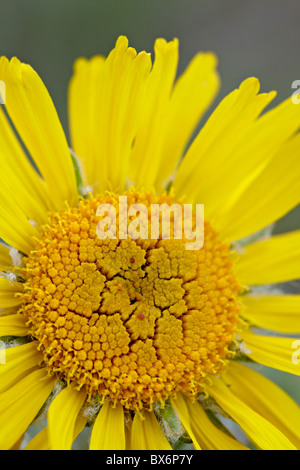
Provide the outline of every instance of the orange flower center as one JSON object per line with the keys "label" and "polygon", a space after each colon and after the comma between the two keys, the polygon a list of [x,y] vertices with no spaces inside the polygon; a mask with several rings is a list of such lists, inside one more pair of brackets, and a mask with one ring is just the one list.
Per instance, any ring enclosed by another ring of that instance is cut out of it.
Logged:
{"label": "orange flower center", "polygon": [[[199,250],[187,250],[184,239],[148,239],[123,237],[100,239],[96,230],[100,219],[96,212],[100,204],[112,204],[118,214],[118,195],[101,195],[82,200],[77,208],[71,208],[51,216],[35,250],[28,256],[24,272],[25,282],[22,311],[27,317],[30,334],[37,339],[44,356],[45,367],[59,378],[85,388],[90,398],[100,395],[135,411],[145,407],[149,409],[155,401],[163,402],[180,391],[189,396],[194,396],[201,392],[207,375],[219,373],[228,356],[228,348],[234,339],[239,310],[238,299],[239,285],[233,273],[231,255],[228,244],[222,243],[209,223],[204,224],[204,247]],[[150,209],[151,204],[172,203],[172,197],[167,195],[141,194],[132,191],[127,193],[129,205],[139,203]]]}

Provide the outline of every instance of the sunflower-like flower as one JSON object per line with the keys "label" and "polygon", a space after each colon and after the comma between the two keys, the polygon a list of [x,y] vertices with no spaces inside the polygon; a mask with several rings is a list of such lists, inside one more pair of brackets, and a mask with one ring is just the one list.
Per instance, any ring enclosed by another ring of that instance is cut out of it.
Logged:
{"label": "sunflower-like flower", "polygon": [[[122,35],[108,57],[81,58],[76,62],[69,89],[70,146],[68,143],[49,94],[35,70],[16,59],[0,59],[0,80],[6,84],[6,105],[0,114],[0,236],[4,242],[0,245],[0,336],[2,344],[0,371],[0,448],[18,448],[29,425],[47,417],[47,425],[27,444],[26,449],[70,449],[79,433],[87,426],[91,432],[90,449],[173,449],[183,441],[192,443],[195,449],[246,449],[245,444],[258,449],[300,449],[299,434],[300,411],[297,405],[285,392],[251,366],[256,363],[299,376],[300,366],[293,358],[296,335],[300,330],[300,298],[277,291],[275,284],[300,279],[300,231],[274,236],[266,229],[300,203],[300,159],[300,109],[289,99],[270,110],[264,110],[275,97],[275,92],[259,94],[259,80],[250,77],[218,104],[196,137],[195,132],[220,87],[215,54],[198,53],[177,81],[178,41],[156,40],[154,63],[146,52],[137,53]],[[118,214],[118,197],[126,196],[130,204],[159,205],[205,204],[204,245],[200,250],[187,250],[182,237],[133,238],[124,234],[101,239],[97,234],[99,204],[111,204]],[[240,442],[237,435],[227,429],[228,417],[243,430],[249,441]]]}

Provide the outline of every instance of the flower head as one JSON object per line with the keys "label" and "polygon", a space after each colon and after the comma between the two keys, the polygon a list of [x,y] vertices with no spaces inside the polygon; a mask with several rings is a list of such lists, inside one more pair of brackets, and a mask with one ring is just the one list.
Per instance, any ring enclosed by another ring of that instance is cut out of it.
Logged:
{"label": "flower head", "polygon": [[[0,247],[0,338],[5,345],[5,364],[0,364],[0,448],[14,448],[37,416],[47,416],[47,425],[26,447],[32,449],[70,449],[75,438],[86,425],[92,427],[90,449],[172,449],[185,436],[198,449],[246,449],[236,437],[229,435],[219,418],[224,414],[239,424],[254,447],[265,449],[294,449],[300,444],[295,431],[300,412],[296,403],[275,384],[248,366],[248,361],[299,375],[299,365],[292,358],[295,338],[281,335],[299,333],[299,295],[272,294],[263,286],[300,278],[300,231],[267,238],[265,229],[300,203],[298,183],[300,175],[299,143],[300,112],[290,98],[270,111],[264,111],[276,93],[259,93],[259,81],[253,77],[246,80],[219,104],[195,138],[190,141],[198,124],[213,101],[220,85],[214,53],[199,53],[176,81],[178,41],[156,40],[154,63],[146,52],[137,54],[121,36],[109,56],[77,60],[69,89],[70,149],[49,95],[34,69],[16,60],[0,59],[0,79],[6,84],[6,110],[0,113],[1,168],[0,235],[4,242]],[[199,249],[187,249],[188,234],[198,228],[197,204],[204,204],[203,243]],[[100,207],[112,209],[100,227],[106,226],[105,236],[99,236]],[[183,223],[185,205],[192,209],[189,233]],[[135,212],[122,213],[119,202],[123,197]],[[273,335],[255,333],[252,326],[274,331]],[[169,233],[164,226],[166,207],[169,217]],[[157,215],[156,237],[151,223]],[[258,233],[259,240],[251,241],[248,236]]]}

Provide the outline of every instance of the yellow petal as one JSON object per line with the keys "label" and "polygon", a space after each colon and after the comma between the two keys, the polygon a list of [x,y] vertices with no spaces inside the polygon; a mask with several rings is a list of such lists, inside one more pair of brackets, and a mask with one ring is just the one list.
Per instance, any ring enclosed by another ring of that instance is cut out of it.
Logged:
{"label": "yellow petal", "polygon": [[43,354],[36,349],[38,345],[36,341],[18,346],[6,348],[4,351],[4,364],[0,364],[0,392],[4,392],[17,383],[34,368],[38,367],[43,359]]}
{"label": "yellow petal", "polygon": [[149,55],[145,53],[137,54],[133,48],[128,47],[128,39],[120,35],[115,47],[105,61],[102,57],[95,57],[89,61],[82,59],[76,62],[74,75],[71,81],[69,91],[69,115],[73,149],[86,168],[86,182],[98,190],[112,189],[116,191],[122,191],[125,187],[130,155],[139,117],[144,105],[144,97],[147,80],[151,66],[151,60]]}
{"label": "yellow petal", "polygon": [[29,221],[22,208],[22,201],[17,201],[12,191],[12,189],[2,183],[0,186],[0,237],[9,245],[16,248],[23,253],[28,254],[34,247],[34,241],[33,237],[38,237],[39,233]]}
{"label": "yellow petal", "polygon": [[0,268],[3,267],[7,267],[12,265],[12,259],[9,253],[10,249],[10,248],[0,243]]}
{"label": "yellow petal", "polygon": [[26,321],[23,314],[17,314],[19,313],[15,314],[9,315],[2,317],[0,317],[0,337],[3,336],[26,336],[28,333],[28,329],[26,326]]}
{"label": "yellow petal", "polygon": [[134,182],[137,187],[151,188],[155,183],[158,174],[168,123],[167,119],[169,102],[178,64],[178,41],[175,39],[168,43],[163,39],[159,39],[154,43],[155,59],[146,92],[143,104],[143,111],[136,134],[130,162],[130,167],[129,180]]}
{"label": "yellow petal", "polygon": [[252,325],[267,329],[285,333],[300,333],[300,295],[282,295],[265,296],[259,295],[255,296],[253,295],[243,297],[243,303],[245,307],[243,315]]}
{"label": "yellow petal", "polygon": [[53,377],[47,377],[44,369],[39,369],[36,371],[32,372],[21,380],[11,388],[0,394],[0,420],[1,424],[0,443],[0,449],[6,450],[12,447],[26,430],[45,402],[52,391],[56,379]]}
{"label": "yellow petal", "polygon": [[[51,450],[49,439],[49,431],[48,433],[49,428],[47,427],[43,429],[42,429],[27,445],[24,449],[25,450]],[[76,438],[84,428],[86,424],[87,420],[87,419],[81,416],[78,416],[75,425],[73,440],[73,442]]]}
{"label": "yellow petal", "polygon": [[283,282],[294,280],[300,278],[300,229],[292,232],[281,235],[274,236],[267,240],[260,241],[247,245],[236,266],[236,272],[240,280],[248,285],[256,285]]}
{"label": "yellow petal", "polygon": [[300,440],[298,431],[300,419],[300,407],[294,400],[275,384],[264,376],[249,368],[240,364],[232,360],[224,378],[233,393],[248,406],[275,425],[299,450],[300,446]]}
{"label": "yellow petal", "polygon": [[1,172],[0,177],[1,183],[12,188],[16,199],[20,202],[25,213],[30,220],[34,220],[39,223],[45,223],[47,215],[47,211],[53,207],[50,205],[51,197],[44,182],[33,167],[28,158],[25,154],[12,129],[2,109],[0,109],[0,150]]}
{"label": "yellow petal", "polygon": [[172,450],[171,446],[167,440],[154,414],[154,413],[145,411],[144,413],[143,420],[137,413],[133,420],[132,426],[131,437],[131,450]]}
{"label": "yellow petal", "polygon": [[20,305],[15,305],[15,306],[4,308],[0,310],[0,317],[4,317],[4,316],[17,314],[20,307],[18,306]]}
{"label": "yellow petal", "polygon": [[242,335],[243,340],[249,353],[246,353],[249,358],[263,365],[300,376],[300,368],[296,361],[293,361],[293,355],[294,351],[293,346],[295,338],[278,337],[262,335],[257,335],[249,331],[245,331]]}
{"label": "yellow petal", "polygon": [[0,308],[5,308],[12,307],[18,305],[22,303],[22,298],[18,294],[22,293],[23,287],[22,283],[10,281],[10,280],[0,277]]}
{"label": "yellow petal", "polygon": [[190,413],[187,406],[185,399],[182,394],[178,394],[176,398],[171,400],[171,404],[178,414],[181,422],[191,439],[196,450],[201,450],[200,444],[195,434],[192,426]]}
{"label": "yellow petal", "polygon": [[12,162],[4,164],[0,153],[1,168],[0,181],[0,185],[8,187],[13,188],[14,195],[15,201],[20,201],[20,205],[22,208],[22,210],[28,219],[33,221],[39,224],[43,224],[47,223],[47,210],[45,206],[30,192],[26,188],[21,182],[25,180],[26,176],[21,177],[17,173],[15,167]]}
{"label": "yellow petal", "polygon": [[[272,161],[279,152],[281,157],[286,152],[293,152],[288,145],[285,144],[288,140],[300,128],[300,120],[299,113],[289,98],[277,107],[265,113],[251,125],[244,137],[243,142],[226,161],[219,179],[214,179],[214,187],[221,187],[221,198],[219,202],[215,199],[215,204],[211,209],[218,224],[225,230],[231,230],[231,221],[228,221],[228,217],[234,219],[236,208],[239,207],[241,196],[247,188],[260,174],[267,165],[272,165]],[[275,97],[274,92],[264,96],[265,104],[269,99]],[[262,184],[268,173],[264,173],[264,176],[260,176]],[[252,226],[248,230],[252,231]]]}
{"label": "yellow petal", "polygon": [[185,71],[177,80],[168,105],[166,118],[167,122],[163,144],[161,152],[161,160],[157,176],[156,187],[159,188],[172,176],[197,125],[211,104],[219,89],[220,82],[218,74],[216,70],[217,62],[216,56],[212,53],[198,53],[192,60]]}
{"label": "yellow petal", "polygon": [[193,430],[194,433],[203,450],[248,450],[245,446],[232,437],[224,433],[213,424],[208,417],[203,408],[198,402],[193,402],[188,398],[185,399],[189,411]]}
{"label": "yellow petal", "polygon": [[[180,166],[174,181],[174,189],[177,196],[185,198],[190,202],[204,203],[206,207],[206,213],[211,216],[212,210],[225,201],[229,195],[222,190],[224,184],[228,185],[232,172],[239,170],[239,181],[249,174],[250,170],[254,168],[258,162],[261,163],[261,156],[251,155],[251,159],[241,158],[240,153],[246,152],[249,144],[248,134],[258,116],[274,97],[274,93],[258,95],[259,89],[259,81],[254,78],[250,78],[241,83],[240,88],[227,95],[212,114],[189,148]],[[231,194],[236,189],[234,182],[229,186]],[[241,166],[241,162],[246,166],[245,171]]]}
{"label": "yellow petal", "polygon": [[24,434],[22,435],[21,435],[14,445],[8,450],[19,450],[22,442],[24,438]]}
{"label": "yellow petal", "polygon": [[[220,227],[222,226],[221,233],[223,237],[232,241],[237,240],[252,234],[266,227],[281,218],[300,203],[300,193],[299,189],[300,171],[299,146],[300,145],[300,134],[296,135],[278,148],[276,155],[269,161],[267,165],[245,188],[230,208],[224,208],[223,219],[219,216],[217,220]],[[299,125],[300,127],[300,113],[298,113]],[[295,108],[294,104],[291,105]]]}
{"label": "yellow petal", "polygon": [[83,391],[77,391],[73,386],[69,385],[58,394],[51,403],[48,413],[48,427],[50,447],[53,450],[70,450],[72,446],[75,425],[79,412],[83,405],[87,394]]}
{"label": "yellow petal", "polygon": [[43,429],[31,439],[24,449],[25,450],[51,450],[50,448],[48,436],[48,429],[47,427]]}
{"label": "yellow petal", "polygon": [[0,79],[6,83],[7,94],[6,99],[6,108],[20,136],[44,178],[48,187],[52,189],[51,196],[57,208],[63,208],[65,201],[76,202],[77,198],[77,191],[75,174],[67,142],[52,101],[43,83],[37,74],[29,65],[22,63],[14,57],[10,62],[3,56],[0,60]]}
{"label": "yellow petal", "polygon": [[212,379],[212,383],[208,388],[209,393],[231,418],[239,424],[250,440],[259,448],[263,450],[294,450],[296,449],[290,441],[271,423],[256,412],[233,394],[221,379],[214,377]]}
{"label": "yellow petal", "polygon": [[76,420],[75,425],[73,439],[73,442],[83,430],[85,427],[87,423],[87,418],[83,416],[79,415]]}
{"label": "yellow petal", "polygon": [[74,72],[69,85],[68,94],[68,106],[69,124],[72,148],[82,164],[82,171],[83,181],[85,185],[94,183],[96,164],[99,163],[99,154],[95,146],[95,137],[97,130],[97,113],[96,98],[100,88],[105,58],[101,56],[96,56],[89,60],[82,58],[78,59],[74,65]]}
{"label": "yellow petal", "polygon": [[106,400],[100,410],[93,427],[90,444],[90,450],[125,450],[125,427],[123,406],[118,404],[114,408],[108,399]]}

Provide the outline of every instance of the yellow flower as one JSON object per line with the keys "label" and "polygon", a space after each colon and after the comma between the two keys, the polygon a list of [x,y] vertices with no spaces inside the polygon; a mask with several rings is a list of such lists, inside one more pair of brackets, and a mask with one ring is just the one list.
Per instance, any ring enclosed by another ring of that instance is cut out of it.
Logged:
{"label": "yellow flower", "polygon": [[[196,137],[189,141],[220,87],[214,54],[198,53],[177,81],[178,41],[156,40],[154,64],[148,53],[136,53],[121,36],[108,58],[78,59],[68,92],[71,151],[48,92],[33,69],[15,59],[0,59],[0,79],[6,86],[6,110],[0,112],[0,236],[5,243],[0,245],[0,334],[2,349],[0,369],[0,449],[17,448],[29,426],[38,417],[47,417],[47,426],[28,443],[27,449],[68,449],[87,424],[91,429],[90,449],[171,449],[183,439],[190,440],[196,449],[247,449],[237,438],[227,432],[220,416],[227,416],[237,423],[256,449],[299,449],[300,408],[285,392],[251,367],[254,362],[299,376],[300,366],[295,357],[295,336],[300,330],[300,295],[275,294],[268,285],[300,279],[300,231],[267,237],[264,229],[300,203],[299,180],[300,111],[291,99],[264,113],[276,93],[259,94],[259,81],[253,77],[246,80],[219,104]],[[97,237],[98,205],[109,204],[117,211],[119,196],[126,196],[130,204],[143,204],[148,210],[155,204],[205,204],[204,245],[201,250],[186,250],[183,237],[145,237],[133,238],[118,231],[116,239]],[[254,240],[249,236],[259,233],[263,236]]]}

